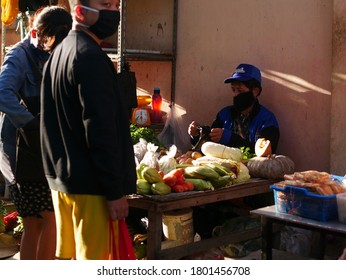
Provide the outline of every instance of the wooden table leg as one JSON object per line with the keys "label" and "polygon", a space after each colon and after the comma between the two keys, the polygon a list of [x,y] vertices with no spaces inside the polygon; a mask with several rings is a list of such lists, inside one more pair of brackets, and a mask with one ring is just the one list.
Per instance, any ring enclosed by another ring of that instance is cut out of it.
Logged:
{"label": "wooden table leg", "polygon": [[261,218],[261,233],[262,243],[261,258],[264,260],[271,260],[272,258],[272,221],[269,219],[263,216]]}
{"label": "wooden table leg", "polygon": [[326,239],[326,233],[322,232],[320,232],[319,237],[319,246],[318,255],[318,259],[323,260],[325,255],[325,251],[326,243],[325,245]]}
{"label": "wooden table leg", "polygon": [[158,253],[161,249],[162,233],[162,213],[149,209],[148,212],[148,220],[149,220],[147,232],[148,233],[147,246],[147,259],[157,259]]}

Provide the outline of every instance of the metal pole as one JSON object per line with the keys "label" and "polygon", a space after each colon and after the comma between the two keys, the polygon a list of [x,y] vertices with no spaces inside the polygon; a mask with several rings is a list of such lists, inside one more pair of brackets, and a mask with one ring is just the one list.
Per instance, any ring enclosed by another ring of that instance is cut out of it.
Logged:
{"label": "metal pole", "polygon": [[172,51],[173,55],[172,64],[172,71],[171,76],[172,74],[171,85],[171,105],[174,105],[175,101],[175,93],[176,73],[176,66],[177,46],[177,38],[178,26],[177,28],[178,22],[178,0],[174,0],[174,4],[173,27],[173,44]]}
{"label": "metal pole", "polygon": [[23,40],[25,36],[24,18],[24,17],[23,13],[19,13],[18,18],[19,22],[19,26],[20,30],[21,40]]}
{"label": "metal pole", "polygon": [[2,28],[1,37],[2,37],[1,44],[1,65],[3,61],[5,56],[6,39],[6,27],[3,22],[2,24]]}
{"label": "metal pole", "polygon": [[118,29],[118,40],[117,53],[118,57],[117,62],[117,72],[120,73],[121,73],[124,64],[124,60],[125,38],[125,31],[126,11],[126,0],[121,0],[120,5],[121,20]]}

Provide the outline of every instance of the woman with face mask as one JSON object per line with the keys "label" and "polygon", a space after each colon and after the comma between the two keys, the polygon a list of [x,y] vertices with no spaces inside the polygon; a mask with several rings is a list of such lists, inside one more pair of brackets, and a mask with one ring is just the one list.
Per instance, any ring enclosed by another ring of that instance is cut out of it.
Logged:
{"label": "woman with face mask", "polygon": [[24,39],[13,46],[7,54],[3,63],[0,76],[0,129],[1,133],[0,142],[0,168],[10,192],[10,196],[23,220],[24,230],[21,241],[20,250],[20,259],[55,259],[55,250],[56,238],[54,213],[50,190],[44,175],[40,147],[39,113],[40,109],[40,88],[42,76],[42,69],[52,50],[65,37],[72,26],[72,17],[64,8],[56,6],[40,8],[34,15],[33,25]]}
{"label": "woman with face mask", "polygon": [[[274,114],[265,107],[259,104],[258,98],[262,91],[261,82],[261,71],[256,67],[249,64],[240,64],[236,69],[234,73],[223,82],[230,83],[233,94],[233,105],[225,107],[218,112],[216,118],[212,124],[209,136],[210,140],[227,146],[240,148],[241,147],[250,147],[250,152],[255,153],[255,144],[258,138],[263,138],[270,140],[273,154],[276,152],[280,134],[278,123]],[[191,137],[192,146],[196,144],[200,136],[200,124],[193,120],[188,129],[188,132]]]}
{"label": "woman with face mask", "polygon": [[110,234],[110,223],[116,225],[128,215],[127,194],[135,193],[136,175],[133,147],[129,128],[128,111],[125,97],[120,90],[115,67],[110,59],[100,46],[101,41],[117,31],[120,16],[118,0],[70,0],[70,6],[73,17],[73,28],[65,39],[54,51],[47,63],[43,76],[41,108],[42,124],[42,150],[45,172],[52,194],[56,217],[58,237],[57,242],[57,257],[63,259],[108,259],[111,253]]}

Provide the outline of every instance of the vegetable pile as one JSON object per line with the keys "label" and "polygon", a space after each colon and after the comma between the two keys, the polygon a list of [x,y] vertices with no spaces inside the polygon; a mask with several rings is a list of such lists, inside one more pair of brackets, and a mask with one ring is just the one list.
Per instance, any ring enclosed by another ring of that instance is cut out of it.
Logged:
{"label": "vegetable pile", "polygon": [[[188,151],[186,154],[176,156],[172,155],[168,158],[162,157],[158,160],[159,164],[154,164],[156,155],[152,154],[150,160],[145,162],[142,160],[137,166],[137,193],[144,195],[163,195],[171,193],[178,193],[192,191],[204,191],[217,189],[243,182],[248,181],[250,177],[248,169],[242,162],[242,152],[240,149],[227,147],[223,145],[211,142],[207,142],[202,145],[202,153]],[[174,159],[174,164],[162,164],[163,158],[166,161]],[[165,165],[165,168],[160,168]]]}

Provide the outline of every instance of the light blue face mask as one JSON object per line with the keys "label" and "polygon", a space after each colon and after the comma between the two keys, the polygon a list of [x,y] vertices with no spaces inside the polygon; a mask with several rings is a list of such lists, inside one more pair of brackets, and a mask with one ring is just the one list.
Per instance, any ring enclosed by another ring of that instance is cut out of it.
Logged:
{"label": "light blue face mask", "polygon": [[109,10],[98,10],[87,6],[81,5],[81,7],[85,9],[90,11],[99,13],[99,17],[96,23],[90,26],[88,26],[81,24],[81,25],[86,27],[100,39],[103,39],[112,35],[117,32],[118,27],[120,20],[120,13],[119,11]]}

